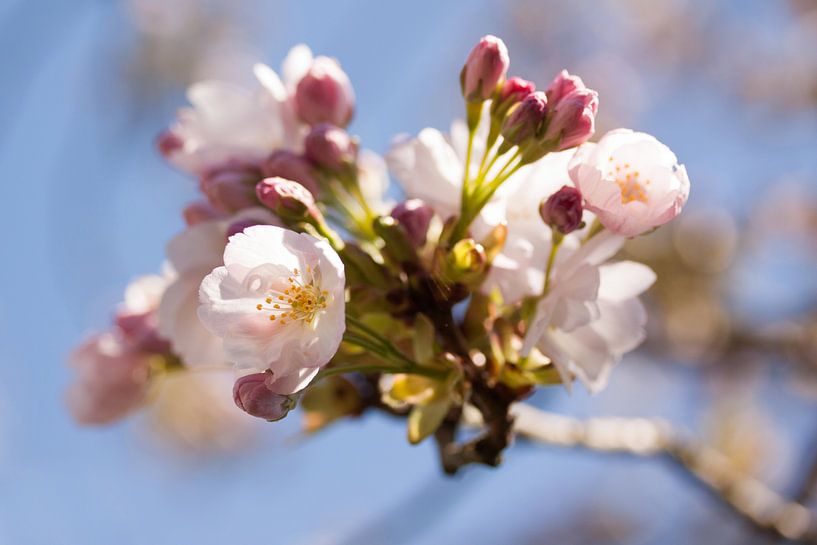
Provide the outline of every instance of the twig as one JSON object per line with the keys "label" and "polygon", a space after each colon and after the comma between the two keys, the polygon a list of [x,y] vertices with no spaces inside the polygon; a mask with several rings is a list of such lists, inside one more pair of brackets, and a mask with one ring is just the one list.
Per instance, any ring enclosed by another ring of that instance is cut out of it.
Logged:
{"label": "twig", "polygon": [[[817,544],[817,520],[813,512],[800,503],[787,500],[756,479],[739,471],[726,456],[708,446],[681,434],[664,421],[640,418],[598,418],[582,420],[545,412],[525,404],[516,404],[511,408],[515,418],[515,432],[533,441],[555,446],[584,448],[604,452],[618,452],[638,456],[665,456],[758,530],[795,542]],[[479,416],[468,412],[465,417],[473,423],[479,423]]]}
{"label": "twig", "polygon": [[458,416],[461,408],[453,408],[435,435],[444,471],[449,474],[454,474],[463,466],[474,463],[495,467],[501,463],[503,451],[511,442],[513,418],[508,409],[517,396],[511,389],[501,384],[494,384],[486,367],[477,365],[472,359],[462,333],[451,312],[451,301],[435,299],[435,281],[428,277],[416,287],[414,296],[421,311],[433,322],[445,348],[460,358],[463,373],[470,386],[470,403],[480,411],[485,430],[476,437],[463,443],[457,443]]}

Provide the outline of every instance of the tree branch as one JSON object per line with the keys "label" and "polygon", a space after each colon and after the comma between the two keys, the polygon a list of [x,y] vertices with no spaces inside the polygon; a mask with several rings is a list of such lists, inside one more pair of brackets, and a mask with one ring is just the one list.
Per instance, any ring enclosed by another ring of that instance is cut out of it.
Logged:
{"label": "tree branch", "polygon": [[[698,441],[685,436],[662,420],[637,418],[595,418],[584,421],[543,411],[525,404],[515,404],[511,411],[515,417],[514,432],[535,442],[562,447],[584,448],[604,452],[618,452],[638,456],[665,456],[756,529],[793,542],[817,544],[817,520],[814,513],[801,503],[787,500],[756,479],[739,471],[725,455]],[[480,418],[472,411],[465,416],[470,423],[480,423]]]}

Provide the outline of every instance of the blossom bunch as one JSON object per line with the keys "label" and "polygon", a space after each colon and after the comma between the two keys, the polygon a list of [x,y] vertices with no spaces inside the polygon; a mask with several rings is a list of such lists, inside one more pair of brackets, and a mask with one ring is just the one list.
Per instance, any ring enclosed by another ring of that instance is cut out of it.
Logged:
{"label": "blossom bunch", "polygon": [[[406,418],[408,440],[415,444],[432,435],[439,444],[443,468],[450,473],[469,463],[496,465],[512,437],[511,405],[541,387],[584,385],[592,393],[603,389],[615,364],[644,340],[647,315],[639,297],[656,279],[646,265],[614,259],[627,238],[646,234],[675,218],[687,201],[690,180],[670,149],[650,135],[626,129],[612,130],[591,143],[600,97],[578,77],[562,70],[542,92],[530,81],[507,75],[511,57],[501,39],[487,35],[472,49],[459,75],[465,115],[447,134],[432,128],[396,137],[384,160],[364,148],[347,130],[356,107],[352,85],[337,60],[313,55],[305,45],[293,48],[282,65],[282,77],[265,65],[255,66],[256,88],[248,89],[221,82],[200,82],[189,88],[190,105],[158,139],[158,148],[171,164],[197,178],[202,197],[182,211],[187,228],[168,243],[165,274],[133,283],[111,331],[86,342],[73,357],[79,376],[68,397],[76,418],[85,423],[107,423],[149,402],[148,388],[161,374],[215,366],[235,368],[234,403],[247,414],[273,422],[301,405],[306,429],[315,432],[335,420],[376,409]],[[464,440],[461,429],[466,415],[479,414],[480,432]],[[387,201],[388,171],[401,182],[403,200]]]}

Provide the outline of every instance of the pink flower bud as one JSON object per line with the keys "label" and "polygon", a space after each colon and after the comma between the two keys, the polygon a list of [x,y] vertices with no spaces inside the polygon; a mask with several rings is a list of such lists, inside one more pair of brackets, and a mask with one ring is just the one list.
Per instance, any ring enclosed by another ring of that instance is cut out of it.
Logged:
{"label": "pink flower bud", "polygon": [[225,240],[229,240],[230,237],[238,233],[242,232],[249,227],[261,224],[257,221],[252,219],[245,219],[243,220],[239,220],[232,223],[227,227],[225,234]]}
{"label": "pink flower bud", "polygon": [[244,165],[230,165],[205,173],[200,179],[200,189],[215,208],[227,212],[234,212],[255,205],[254,190],[255,185],[261,177],[260,172],[257,167]]}
{"label": "pink flower bud", "polygon": [[589,139],[594,133],[594,125],[595,117],[598,107],[598,94],[594,91],[585,89],[575,91],[560,100],[554,107],[545,135],[543,140],[557,142],[555,150],[560,151],[581,145]]}
{"label": "pink flower bud", "polygon": [[162,156],[167,157],[171,156],[174,152],[183,148],[184,144],[183,140],[171,130],[167,129],[159,135],[156,141],[156,145]]}
{"label": "pink flower bud", "polygon": [[166,354],[170,352],[170,343],[159,335],[157,318],[155,310],[141,313],[125,312],[118,312],[114,321],[122,337],[130,348],[152,354]]}
{"label": "pink flower bud", "polygon": [[296,399],[292,396],[277,394],[271,390],[273,379],[272,373],[256,373],[241,377],[234,383],[233,394],[235,404],[243,411],[253,416],[270,421],[277,421],[282,419],[296,406]]}
{"label": "pink flower bud", "polygon": [[400,224],[407,234],[410,240],[415,246],[419,247],[424,245],[426,241],[428,228],[434,213],[432,208],[419,199],[410,199],[395,206],[390,215]]}
{"label": "pink flower bud", "polygon": [[512,77],[503,83],[497,90],[495,94],[491,105],[492,123],[501,123],[510,108],[522,101],[522,100],[535,91],[535,84],[518,77]]}
{"label": "pink flower bud", "polygon": [[531,82],[518,77],[512,77],[503,84],[497,95],[497,101],[503,103],[510,101],[514,103],[519,102],[532,93],[535,92],[535,84]]}
{"label": "pink flower bud", "polygon": [[189,226],[195,225],[202,222],[220,219],[224,217],[224,213],[214,208],[209,202],[203,201],[196,201],[185,206],[182,213],[185,223]]}
{"label": "pink flower bud", "polygon": [[307,124],[312,126],[322,123],[329,123],[342,127],[347,126],[352,117],[355,104],[355,96],[349,79],[336,60],[325,57],[317,57],[313,62],[309,70],[297,84],[294,96],[294,104],[296,112],[300,119]]}
{"label": "pink flower bud", "polygon": [[460,77],[462,93],[465,99],[470,102],[482,102],[491,97],[497,86],[505,77],[510,61],[507,48],[502,40],[492,35],[485,35],[471,51],[462,70]]}
{"label": "pink flower bud", "polygon": [[356,161],[357,151],[357,144],[344,129],[328,124],[323,124],[313,128],[306,137],[304,143],[306,157],[314,164],[331,172],[340,172]]}
{"label": "pink flower bud", "polygon": [[265,178],[274,177],[279,177],[298,182],[314,194],[318,194],[319,187],[314,170],[310,162],[303,156],[287,150],[276,150],[262,165],[262,171]]}
{"label": "pink flower bud", "polygon": [[315,202],[313,195],[302,185],[294,181],[278,177],[272,177],[260,181],[256,187],[256,193],[259,200],[281,218],[285,220],[298,221],[322,220],[322,215]]}
{"label": "pink flower bud", "polygon": [[573,187],[568,186],[564,186],[553,194],[546,200],[541,203],[539,209],[540,216],[547,225],[565,235],[579,228],[582,222],[583,207],[582,202],[582,196],[579,190]]}
{"label": "pink flower bud", "polygon": [[531,139],[535,138],[547,116],[548,106],[545,94],[541,91],[529,94],[509,113],[502,126],[501,133],[505,141],[499,152],[503,152],[515,145],[520,145]]}
{"label": "pink flower bud", "polygon": [[580,77],[574,75],[570,75],[566,70],[561,70],[557,75],[546,90],[547,99],[552,106],[577,89],[587,89]]}

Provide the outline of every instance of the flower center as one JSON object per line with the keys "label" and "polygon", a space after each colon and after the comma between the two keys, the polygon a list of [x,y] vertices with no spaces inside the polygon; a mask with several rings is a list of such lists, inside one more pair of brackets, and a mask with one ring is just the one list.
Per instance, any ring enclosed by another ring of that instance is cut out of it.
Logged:
{"label": "flower center", "polygon": [[[282,291],[275,289],[270,290],[262,303],[256,305],[257,311],[268,312],[270,321],[278,321],[283,325],[293,321],[300,321],[310,325],[319,312],[327,308],[328,292],[315,285],[311,267],[307,266],[305,277],[301,277],[298,268],[293,269],[293,275],[287,278],[288,286]],[[310,279],[305,282],[307,275]]]}
{"label": "flower center", "polygon": [[608,177],[613,179],[620,189],[622,205],[635,201],[646,203],[649,201],[646,186],[651,185],[651,180],[647,180],[643,181],[639,180],[639,172],[632,169],[629,163],[620,164],[615,161],[613,156],[609,156],[608,160],[609,164]]}

